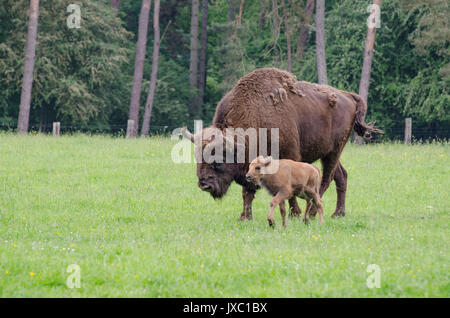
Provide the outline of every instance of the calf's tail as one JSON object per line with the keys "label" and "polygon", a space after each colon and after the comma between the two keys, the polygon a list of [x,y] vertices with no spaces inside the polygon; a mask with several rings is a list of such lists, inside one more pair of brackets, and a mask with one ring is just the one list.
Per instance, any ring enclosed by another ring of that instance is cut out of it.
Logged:
{"label": "calf's tail", "polygon": [[353,128],[358,135],[365,138],[370,138],[372,133],[383,133],[383,131],[375,127],[375,122],[371,122],[366,124],[364,121],[367,109],[367,105],[365,101],[357,94],[351,93],[352,97],[356,103],[356,116],[354,126]]}

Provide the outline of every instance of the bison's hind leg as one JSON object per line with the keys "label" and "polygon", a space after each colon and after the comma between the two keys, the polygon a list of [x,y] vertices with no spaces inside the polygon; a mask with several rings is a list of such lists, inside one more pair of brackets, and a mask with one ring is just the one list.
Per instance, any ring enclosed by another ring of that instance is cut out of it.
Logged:
{"label": "bison's hind leg", "polygon": [[334,175],[334,180],[336,185],[337,197],[337,205],[332,217],[344,217],[345,215],[345,199],[347,187],[347,173],[346,171],[340,162],[339,162]]}

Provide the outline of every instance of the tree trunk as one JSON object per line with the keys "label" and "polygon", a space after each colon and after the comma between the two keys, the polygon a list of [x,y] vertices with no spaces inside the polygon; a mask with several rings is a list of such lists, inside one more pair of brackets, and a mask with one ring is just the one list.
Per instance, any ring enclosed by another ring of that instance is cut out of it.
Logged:
{"label": "tree trunk", "polygon": [[325,43],[324,17],[325,13],[325,0],[316,0],[316,47],[317,65],[318,79],[318,83],[328,85],[327,76],[326,64]]}
{"label": "tree trunk", "polygon": [[154,5],[154,19],[153,23],[154,29],[154,43],[152,65],[152,69],[151,78],[149,86],[149,90],[147,98],[144,116],[143,122],[141,130],[141,136],[148,136],[149,132],[153,105],[156,86],[158,67],[159,54],[160,42],[160,29],[159,22],[160,4],[160,0],[155,0]]}
{"label": "tree trunk", "polygon": [[[359,94],[363,100],[367,103],[368,96],[368,92],[370,81],[372,60],[373,56],[373,52],[375,40],[376,30],[376,23],[372,23],[372,24],[368,26],[368,30],[365,43],[365,47],[363,61],[363,66],[362,70],[360,83],[359,88]],[[359,136],[355,136],[356,143],[361,144],[363,143],[363,138]],[[376,5],[381,6],[381,0],[373,0],[373,4]],[[377,19],[376,15],[373,16]]]}
{"label": "tree trunk", "polygon": [[230,22],[234,21],[234,5],[233,0],[229,0],[229,6],[228,17],[228,21]]}
{"label": "tree trunk", "polygon": [[243,9],[245,1],[246,0],[241,0],[239,9],[239,13],[237,18],[236,21],[236,25],[238,28],[241,24]]}
{"label": "tree trunk", "polygon": [[199,4],[198,0],[192,0],[191,23],[190,46],[190,63],[189,74],[190,80],[189,80],[191,92],[191,96],[189,102],[189,111],[192,118],[197,115],[198,111],[197,99],[198,93],[197,91],[198,87],[198,24]]}
{"label": "tree trunk", "polygon": [[30,0],[30,6],[29,23],[25,55],[24,72],[22,86],[20,108],[19,113],[17,130],[19,134],[27,133],[29,124],[30,106],[32,89],[36,47],[39,11],[39,0]]}
{"label": "tree trunk", "polygon": [[111,3],[111,7],[115,9],[119,9],[120,5],[120,0],[111,0],[110,3]]}
{"label": "tree trunk", "polygon": [[204,94],[206,85],[207,69],[207,35],[208,13],[208,0],[202,0],[202,19],[201,48],[200,55],[199,78],[199,95],[198,97],[199,105],[203,110],[204,98]]}
{"label": "tree trunk", "polygon": [[267,0],[262,0],[261,3],[261,9],[259,17],[258,27],[261,28],[263,27],[265,23],[266,13]]}
{"label": "tree trunk", "polygon": [[151,4],[151,0],[143,0],[140,14],[139,19],[138,33],[138,37],[136,51],[135,66],[133,84],[130,105],[129,119],[134,121],[134,127],[132,132],[127,131],[127,135],[131,137],[136,137],[138,129],[139,123],[139,108],[143,73],[146,49],[147,36],[149,17],[150,8]]}
{"label": "tree trunk", "polygon": [[291,72],[292,72],[292,68],[291,51],[290,37],[288,21],[287,15],[287,11],[285,6],[285,2],[286,1],[282,0],[281,5],[282,5],[283,17],[285,28],[285,32],[287,44],[287,53],[288,67],[288,71]]}
{"label": "tree trunk", "polygon": [[297,48],[297,55],[299,59],[303,58],[305,49],[306,49],[306,45],[308,40],[309,28],[309,24],[310,24],[314,9],[314,0],[307,0],[304,19],[302,19],[300,26],[300,31]]}
{"label": "tree trunk", "polygon": [[277,39],[279,34],[279,22],[278,9],[278,5],[277,0],[272,0],[272,13],[273,25],[273,29],[272,31],[275,39]]}
{"label": "tree trunk", "polygon": [[[359,94],[365,102],[367,102],[369,85],[370,81],[372,60],[373,56],[373,52],[375,40],[376,30],[375,24],[373,24],[373,27],[369,27],[368,30],[365,43],[365,47],[362,72],[359,89]],[[373,3],[375,5],[381,6],[381,0],[374,0]]]}

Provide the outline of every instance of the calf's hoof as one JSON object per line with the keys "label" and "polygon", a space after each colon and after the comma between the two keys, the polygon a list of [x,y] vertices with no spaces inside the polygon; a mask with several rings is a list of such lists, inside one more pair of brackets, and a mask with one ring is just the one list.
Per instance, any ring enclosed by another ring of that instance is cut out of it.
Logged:
{"label": "calf's hoof", "polygon": [[272,228],[274,228],[275,224],[274,220],[270,219],[268,219],[269,226]]}

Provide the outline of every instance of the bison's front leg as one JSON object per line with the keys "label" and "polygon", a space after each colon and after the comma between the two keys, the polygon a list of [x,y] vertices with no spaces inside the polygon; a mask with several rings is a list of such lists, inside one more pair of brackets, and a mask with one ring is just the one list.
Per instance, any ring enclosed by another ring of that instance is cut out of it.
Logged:
{"label": "bison's front leg", "polygon": [[252,218],[252,202],[255,196],[255,192],[254,190],[250,190],[244,187],[242,188],[243,206],[243,211],[239,219],[240,220],[244,220],[246,219],[251,220]]}

